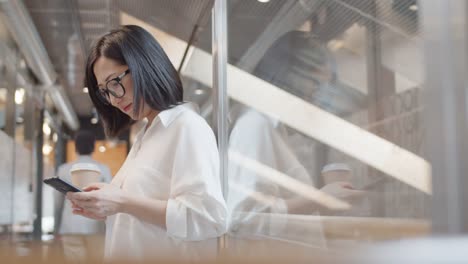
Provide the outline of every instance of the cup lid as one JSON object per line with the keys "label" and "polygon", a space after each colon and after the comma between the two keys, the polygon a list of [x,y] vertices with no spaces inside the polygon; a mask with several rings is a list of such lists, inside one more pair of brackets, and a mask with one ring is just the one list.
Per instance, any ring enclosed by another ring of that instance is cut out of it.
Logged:
{"label": "cup lid", "polygon": [[330,164],[326,164],[328,165],[324,166],[321,172],[322,173],[328,172],[331,171],[351,171],[351,170],[350,166],[344,163],[332,163]]}
{"label": "cup lid", "polygon": [[81,170],[89,170],[98,172],[102,172],[101,171],[97,165],[92,163],[76,163],[74,164],[73,164],[70,170],[70,172]]}

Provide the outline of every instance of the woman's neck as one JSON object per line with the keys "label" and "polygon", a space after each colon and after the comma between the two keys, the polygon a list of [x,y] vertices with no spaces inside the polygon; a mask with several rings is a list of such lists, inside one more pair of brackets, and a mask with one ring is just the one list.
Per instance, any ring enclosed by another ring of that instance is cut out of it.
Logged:
{"label": "woman's neck", "polygon": [[155,110],[153,111],[145,117],[148,119],[148,122],[146,126],[145,131],[146,133],[146,131],[151,125],[154,120],[159,113],[159,112]]}

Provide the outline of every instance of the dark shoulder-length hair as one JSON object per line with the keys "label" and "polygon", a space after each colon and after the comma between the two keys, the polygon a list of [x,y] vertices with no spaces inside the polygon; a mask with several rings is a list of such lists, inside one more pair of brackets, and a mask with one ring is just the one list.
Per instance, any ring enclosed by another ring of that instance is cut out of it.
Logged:
{"label": "dark shoulder-length hair", "polygon": [[101,37],[93,46],[87,59],[85,77],[85,84],[88,88],[91,99],[104,125],[106,135],[110,137],[114,137],[118,135],[132,124],[133,120],[112,105],[103,103],[98,97],[97,92],[97,81],[94,72],[94,63],[102,56],[111,59],[122,65],[128,65],[133,82],[133,109],[135,113],[140,114],[144,101],[153,109],[157,111],[162,111],[173,107],[183,102],[183,87],[178,73],[160,45],[149,32],[139,26],[131,25],[126,25],[112,31]]}

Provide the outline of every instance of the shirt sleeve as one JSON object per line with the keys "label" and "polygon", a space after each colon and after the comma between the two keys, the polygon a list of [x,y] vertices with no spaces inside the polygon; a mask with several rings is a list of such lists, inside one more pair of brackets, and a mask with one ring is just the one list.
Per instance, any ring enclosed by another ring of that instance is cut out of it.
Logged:
{"label": "shirt sleeve", "polygon": [[187,240],[200,240],[217,237],[226,232],[226,225],[227,211],[225,202],[222,194],[219,173],[219,157],[214,135],[211,129],[201,117],[194,119],[187,119],[180,127],[178,131],[178,141],[176,145],[171,182],[171,189],[166,211],[166,226],[168,235],[177,238]]}

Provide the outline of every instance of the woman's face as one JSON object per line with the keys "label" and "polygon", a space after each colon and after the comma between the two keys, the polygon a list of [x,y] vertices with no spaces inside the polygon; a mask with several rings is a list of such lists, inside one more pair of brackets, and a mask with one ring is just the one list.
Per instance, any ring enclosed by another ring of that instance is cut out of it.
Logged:
{"label": "woman's face", "polygon": [[[111,105],[117,108],[122,112],[126,114],[134,120],[152,116],[156,111],[152,109],[145,103],[143,103],[143,108],[141,112],[141,115],[137,115],[133,110],[133,99],[134,93],[131,72],[130,72],[121,79],[121,83],[125,89],[125,93],[123,97],[117,98],[110,94],[110,101]],[[106,89],[106,82],[117,77],[123,73],[128,69],[128,65],[122,65],[115,61],[111,59],[102,56],[98,58],[94,65],[94,73],[97,80],[98,85],[99,89]]]}

